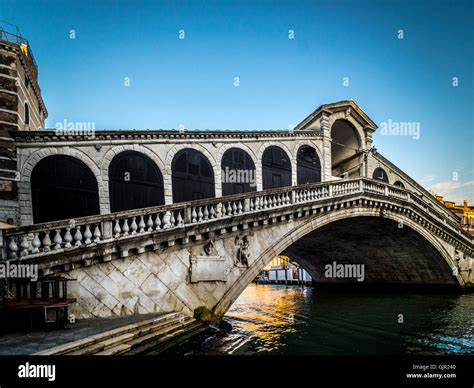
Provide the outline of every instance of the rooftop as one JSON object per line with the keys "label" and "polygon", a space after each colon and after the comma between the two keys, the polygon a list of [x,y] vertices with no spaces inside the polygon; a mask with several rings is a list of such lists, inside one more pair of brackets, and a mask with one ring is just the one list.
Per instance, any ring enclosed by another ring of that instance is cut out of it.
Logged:
{"label": "rooftop", "polygon": [[25,57],[29,59],[31,63],[34,76],[37,78],[38,70],[37,64],[29,44],[28,40],[22,36],[18,26],[12,24],[5,21],[0,20],[0,41],[12,44],[18,47]]}

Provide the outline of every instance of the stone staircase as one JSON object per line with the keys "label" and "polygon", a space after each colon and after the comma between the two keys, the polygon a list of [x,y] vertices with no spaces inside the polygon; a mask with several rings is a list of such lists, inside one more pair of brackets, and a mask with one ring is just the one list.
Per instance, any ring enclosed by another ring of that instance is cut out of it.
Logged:
{"label": "stone staircase", "polygon": [[169,313],[159,317],[124,326],[72,342],[61,345],[34,354],[37,355],[109,355],[132,354],[140,354],[159,347],[165,346],[171,342],[180,342],[180,338],[186,338],[204,329],[202,323],[192,318],[185,316],[181,313]]}

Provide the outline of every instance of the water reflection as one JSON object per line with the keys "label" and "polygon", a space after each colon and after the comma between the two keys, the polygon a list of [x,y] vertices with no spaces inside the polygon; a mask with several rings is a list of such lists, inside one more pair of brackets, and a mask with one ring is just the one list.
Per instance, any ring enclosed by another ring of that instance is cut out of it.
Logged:
{"label": "water reflection", "polygon": [[389,293],[372,292],[356,293],[347,291],[319,290],[307,287],[294,287],[259,285],[250,285],[232,306],[225,318],[234,327],[230,333],[214,331],[192,341],[187,345],[172,352],[183,354],[314,354],[318,355],[395,354],[459,354],[474,353],[474,294],[462,295],[443,294]]}

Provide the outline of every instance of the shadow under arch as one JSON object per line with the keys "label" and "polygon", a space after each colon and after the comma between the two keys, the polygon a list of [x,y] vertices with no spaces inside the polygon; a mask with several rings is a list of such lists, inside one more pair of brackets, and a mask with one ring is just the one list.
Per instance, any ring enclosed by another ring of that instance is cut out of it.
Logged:
{"label": "shadow under arch", "polygon": [[[342,241],[334,238],[333,231],[339,230],[340,222],[344,223],[345,230],[352,230],[356,224],[368,222],[371,230],[382,230],[381,223],[390,226],[387,234],[392,240],[391,248],[399,246],[401,251],[392,253],[402,258],[400,264],[396,258],[391,262],[386,260],[382,263],[378,263],[380,267],[369,276],[370,284],[425,284],[454,286],[460,280],[452,275],[452,259],[444,247],[427,231],[417,224],[410,224],[409,218],[400,214],[381,217],[373,210],[365,209],[361,212],[360,210],[339,210],[312,217],[299,226],[294,228],[265,249],[251,265],[229,289],[213,309],[217,315],[223,315],[243,291],[261,270],[266,265],[278,254],[284,254],[289,256],[307,270],[316,282],[321,279],[320,271],[299,253],[295,247],[301,243],[304,249],[312,244],[303,244],[306,237],[310,242],[313,235],[322,234],[327,231],[326,239],[328,244],[341,245]],[[366,262],[361,260],[357,263],[351,257],[346,250],[341,259],[324,257],[326,261],[318,260],[321,269],[325,264],[337,261],[344,264],[370,264],[369,271],[377,261]],[[374,245],[374,250],[382,248],[383,252],[387,253],[387,249],[383,245],[385,241],[379,240],[375,235],[370,240]],[[397,240],[393,235],[396,229],[405,235],[403,241],[399,240],[403,235],[399,235]],[[391,276],[372,276],[376,274],[387,273],[384,271],[391,271]],[[398,272],[402,263],[409,264],[402,272]],[[404,242],[411,244],[404,252]],[[426,248],[429,252],[429,256],[423,257]],[[353,247],[357,242],[352,241],[351,254],[354,250]],[[345,283],[353,282],[357,283],[357,279],[351,279]],[[399,224],[403,224],[403,228],[398,228]],[[368,238],[361,233],[360,237]],[[412,260],[415,253],[416,259]]]}

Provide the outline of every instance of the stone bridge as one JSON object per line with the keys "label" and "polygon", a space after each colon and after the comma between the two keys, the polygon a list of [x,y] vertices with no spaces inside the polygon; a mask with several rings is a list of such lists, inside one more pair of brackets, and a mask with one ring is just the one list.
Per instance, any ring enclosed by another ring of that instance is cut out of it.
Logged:
{"label": "stone bridge", "polygon": [[[79,317],[107,316],[162,311],[182,311],[190,316],[197,307],[206,306],[219,315],[224,313],[244,289],[273,257],[284,252],[300,263],[317,282],[358,282],[354,279],[326,277],[325,264],[364,264],[366,283],[447,285],[466,289],[474,286],[473,238],[460,227],[457,217],[436,201],[433,196],[375,150],[371,140],[377,125],[351,100],[321,106],[291,131],[76,131],[41,131],[17,133],[16,138],[19,178],[17,183],[19,204],[9,209],[20,226],[4,231],[2,236],[3,258],[13,263],[38,264],[43,276],[58,274],[72,279],[69,292],[78,299],[73,312]],[[232,179],[232,172],[242,172],[246,180]]]}

